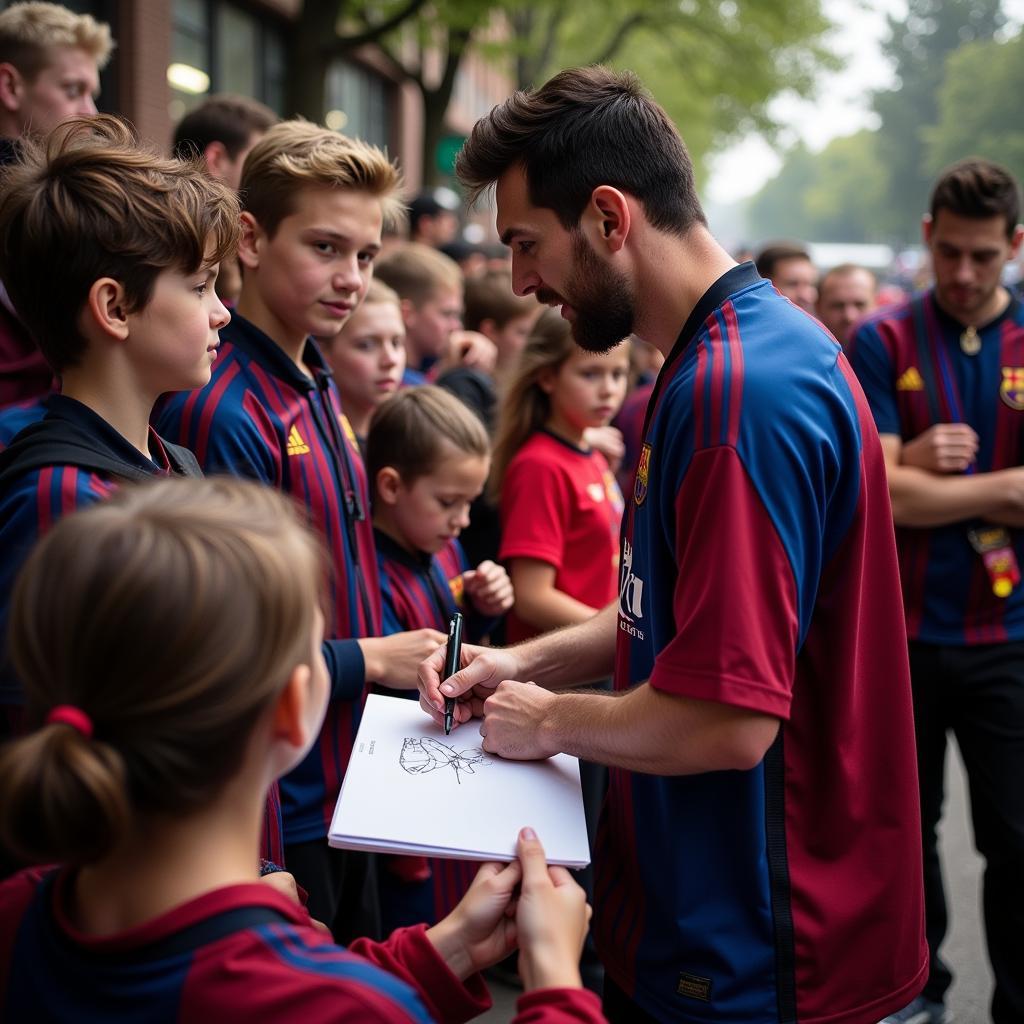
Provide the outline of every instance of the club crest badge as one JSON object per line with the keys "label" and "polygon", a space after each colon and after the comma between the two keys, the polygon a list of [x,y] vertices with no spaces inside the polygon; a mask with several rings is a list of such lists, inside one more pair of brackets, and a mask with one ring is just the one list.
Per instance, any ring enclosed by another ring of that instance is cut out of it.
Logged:
{"label": "club crest badge", "polygon": [[1019,411],[1024,411],[1024,367],[1001,367],[1002,381],[1000,387],[1000,397],[1004,403],[1012,409]]}
{"label": "club crest badge", "polygon": [[636,506],[642,505],[647,496],[648,486],[649,467],[651,452],[651,446],[648,442],[642,446],[635,477],[634,494],[634,501]]}

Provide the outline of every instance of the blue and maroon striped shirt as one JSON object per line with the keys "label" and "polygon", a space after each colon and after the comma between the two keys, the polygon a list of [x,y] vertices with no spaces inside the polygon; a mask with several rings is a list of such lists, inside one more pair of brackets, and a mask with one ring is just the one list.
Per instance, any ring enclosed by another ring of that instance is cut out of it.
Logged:
{"label": "blue and maroon striped shirt", "polygon": [[[930,292],[923,297],[923,325],[930,368],[920,366],[913,301],[880,311],[864,321],[854,333],[847,352],[870,404],[878,431],[911,441],[937,422],[969,424],[979,436],[979,450],[970,472],[989,472],[1021,465],[1024,458],[1024,306],[1014,297],[1002,315],[980,329],[981,349],[976,355],[965,355],[960,348],[961,325],[941,309]],[[979,522],[970,521],[929,528],[897,528],[897,537],[908,635],[912,639],[935,644],[968,645],[1024,640],[1024,586],[1018,585],[1007,598],[994,595],[982,560],[969,543],[966,531]],[[1024,530],[1013,528],[1010,532],[1018,563],[1024,567]],[[929,401],[927,380],[934,380],[932,400],[937,403],[937,419]]]}
{"label": "blue and maroon striped shirt", "polygon": [[597,840],[594,932],[602,961],[613,980],[656,1019],[754,1024],[874,1022],[909,1002],[922,988],[926,973],[916,769],[908,660],[884,460],[866,401],[835,339],[745,264],[722,275],[697,304],[659,376],[645,422],[643,444],[623,532],[615,678],[618,691],[646,682],[667,695],[722,704],[780,719],[778,738],[757,768],[671,777],[613,769]]}
{"label": "blue and maroon striped shirt", "polygon": [[314,376],[304,374],[272,339],[237,313],[220,333],[221,343],[210,383],[201,390],[169,396],[157,413],[158,430],[192,450],[207,474],[222,473],[254,479],[292,496],[323,540],[329,557],[330,608],[324,651],[332,681],[332,696],[318,743],[302,763],[281,781],[286,844],[325,838],[357,729],[364,696],[364,664],[357,638],[381,635],[381,602],[365,472],[355,439],[343,415],[337,390],[317,345],[310,338],[302,359]]}

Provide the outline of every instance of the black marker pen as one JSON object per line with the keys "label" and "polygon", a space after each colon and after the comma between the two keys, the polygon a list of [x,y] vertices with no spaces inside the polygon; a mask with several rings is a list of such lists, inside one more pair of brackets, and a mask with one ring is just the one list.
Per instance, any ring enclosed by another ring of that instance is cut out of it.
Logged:
{"label": "black marker pen", "polygon": [[[455,612],[450,620],[444,671],[444,679],[448,679],[458,671],[460,666],[463,622],[463,617],[461,613]],[[455,698],[445,696],[444,701],[444,726],[445,734],[449,735],[454,724]]]}

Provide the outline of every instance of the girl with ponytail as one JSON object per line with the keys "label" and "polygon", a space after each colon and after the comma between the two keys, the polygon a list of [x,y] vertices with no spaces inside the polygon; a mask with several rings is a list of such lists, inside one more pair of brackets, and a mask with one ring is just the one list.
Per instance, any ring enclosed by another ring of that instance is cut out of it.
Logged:
{"label": "girl with ponytail", "polygon": [[520,836],[519,861],[484,865],[463,901],[437,926],[399,929],[384,944],[359,939],[347,949],[336,946],[295,901],[259,882],[256,857],[267,789],[304,756],[319,733],[330,686],[322,657],[321,552],[284,497],[266,487],[215,477],[123,487],[113,498],[62,520],[36,547],[15,587],[10,652],[26,693],[30,732],[0,750],[0,844],[23,862],[61,866],[23,871],[0,885],[0,1019],[7,1021],[211,1021],[394,1022],[469,1019],[490,1003],[478,972],[521,944],[528,990],[520,1010],[532,1020],[601,1020],[596,1001],[580,990],[576,962],[588,919],[584,896],[562,869],[545,867],[542,848],[533,833]]}

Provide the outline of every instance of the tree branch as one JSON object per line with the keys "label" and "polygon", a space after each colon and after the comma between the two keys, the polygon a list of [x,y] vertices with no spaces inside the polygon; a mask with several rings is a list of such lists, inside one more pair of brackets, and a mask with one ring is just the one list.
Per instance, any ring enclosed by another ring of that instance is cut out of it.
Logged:
{"label": "tree branch", "polygon": [[623,46],[629,36],[638,28],[644,25],[648,20],[644,14],[637,12],[621,22],[614,34],[599,55],[595,57],[593,63],[604,64],[611,60]]}
{"label": "tree branch", "polygon": [[368,43],[375,42],[414,15],[426,4],[427,0],[408,0],[404,6],[384,21],[368,27],[362,31],[348,35],[337,35],[328,45],[329,50],[349,50]]}

